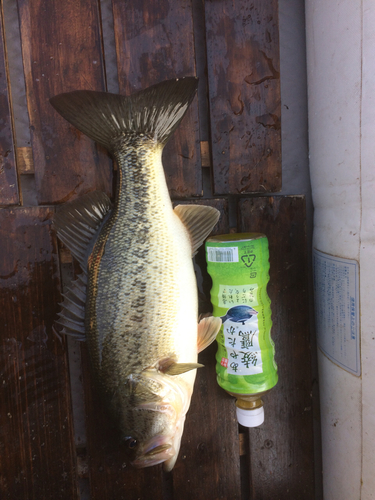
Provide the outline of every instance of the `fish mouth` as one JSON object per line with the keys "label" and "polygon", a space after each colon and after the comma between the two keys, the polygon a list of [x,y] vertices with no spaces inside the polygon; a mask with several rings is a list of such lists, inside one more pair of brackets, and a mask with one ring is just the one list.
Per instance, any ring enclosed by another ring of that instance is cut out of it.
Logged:
{"label": "fish mouth", "polygon": [[142,454],[137,457],[131,464],[135,467],[140,468],[156,465],[165,461],[168,460],[175,455],[175,451],[172,444],[167,443],[156,446],[154,446],[146,451]]}

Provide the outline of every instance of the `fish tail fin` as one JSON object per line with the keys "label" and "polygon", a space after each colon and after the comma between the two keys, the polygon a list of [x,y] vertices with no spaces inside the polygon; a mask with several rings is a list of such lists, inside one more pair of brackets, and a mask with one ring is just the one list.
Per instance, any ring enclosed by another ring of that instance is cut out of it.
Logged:
{"label": "fish tail fin", "polygon": [[186,77],[162,82],[135,93],[130,96],[125,96],[103,92],[83,90],[60,94],[50,99],[51,105],[68,121],[82,132],[112,152],[119,137],[130,134],[145,135],[164,146],[170,136],[179,124],[193,99],[196,92],[198,79],[194,77]]}

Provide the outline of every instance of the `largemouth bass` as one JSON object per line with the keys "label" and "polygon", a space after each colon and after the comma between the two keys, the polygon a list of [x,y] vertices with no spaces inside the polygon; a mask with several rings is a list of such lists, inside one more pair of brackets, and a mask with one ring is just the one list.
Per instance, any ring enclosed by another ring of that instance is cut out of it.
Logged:
{"label": "largemouth bass", "polygon": [[93,91],[76,91],[52,97],[51,103],[60,114],[81,131],[108,149],[118,164],[117,189],[113,206],[105,193],[94,192],[64,206],[56,215],[54,223],[58,236],[79,262],[83,271],[65,295],[58,321],[62,332],[87,341],[94,377],[119,428],[134,454],[133,465],[143,467],[164,462],[165,470],[171,470],[177,458],[186,414],[189,408],[197,367],[197,354],[214,340],[221,324],[220,318],[205,318],[198,323],[197,287],[193,267],[192,256],[218,221],[219,212],[210,206],[180,205],[173,209],[166,184],[161,158],[163,147],[181,120],[194,97],[197,85],[195,77],[164,82],[134,94],[129,97]]}

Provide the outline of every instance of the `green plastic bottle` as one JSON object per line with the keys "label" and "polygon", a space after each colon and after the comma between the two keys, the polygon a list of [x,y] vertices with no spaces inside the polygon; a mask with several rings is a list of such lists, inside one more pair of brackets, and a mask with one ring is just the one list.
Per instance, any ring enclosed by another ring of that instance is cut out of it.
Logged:
{"label": "green plastic bottle", "polygon": [[217,337],[218,347],[216,358],[217,383],[230,394],[236,397],[237,417],[239,424],[249,427],[259,426],[264,420],[262,396],[278,382],[277,367],[274,358],[275,348],[270,334],[272,325],[270,301],[267,292],[267,284],[269,280],[269,260],[268,241],[265,235],[260,233],[236,233],[211,237],[206,241],[206,256],[209,273],[212,279],[211,299],[213,306],[213,315],[222,318],[223,323]]}

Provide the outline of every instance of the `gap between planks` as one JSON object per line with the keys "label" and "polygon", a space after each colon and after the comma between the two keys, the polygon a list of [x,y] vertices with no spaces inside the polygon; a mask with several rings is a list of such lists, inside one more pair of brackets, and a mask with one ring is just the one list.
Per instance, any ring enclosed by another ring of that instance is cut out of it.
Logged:
{"label": "gap between planks", "polygon": [[21,175],[25,174],[34,175],[35,171],[34,170],[34,165],[32,149],[31,147],[18,147],[16,149],[17,169],[19,174]]}

